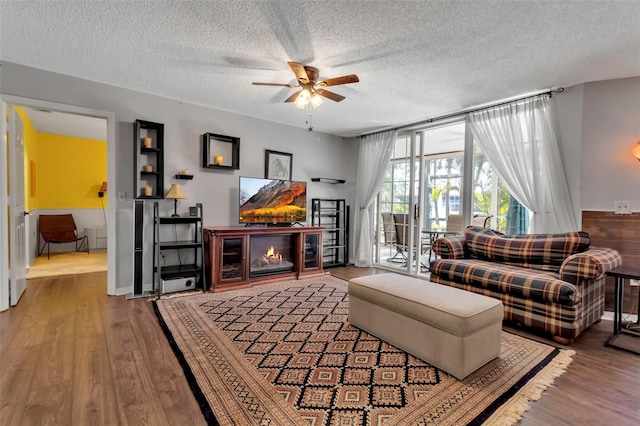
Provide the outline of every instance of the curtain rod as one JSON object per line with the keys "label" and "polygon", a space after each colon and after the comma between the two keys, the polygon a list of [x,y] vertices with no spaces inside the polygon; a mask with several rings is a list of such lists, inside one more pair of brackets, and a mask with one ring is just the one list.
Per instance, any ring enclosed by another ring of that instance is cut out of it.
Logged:
{"label": "curtain rod", "polygon": [[565,91],[564,87],[559,87],[559,88],[547,90],[539,93],[518,97],[488,105],[480,107],[474,107],[456,112],[443,115],[411,123],[398,127],[391,127],[372,132],[366,133],[358,136],[357,138],[362,138],[374,134],[390,130],[396,130],[398,131],[407,129],[424,124],[429,124],[435,122],[460,116],[481,111],[488,109],[510,104],[516,102],[537,97],[543,95],[549,95],[550,97],[555,93],[561,93]]}

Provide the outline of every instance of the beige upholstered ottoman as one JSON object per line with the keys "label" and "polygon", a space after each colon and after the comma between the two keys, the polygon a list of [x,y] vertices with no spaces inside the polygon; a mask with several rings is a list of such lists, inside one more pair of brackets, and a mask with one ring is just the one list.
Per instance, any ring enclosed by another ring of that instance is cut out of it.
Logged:
{"label": "beige upholstered ottoman", "polygon": [[461,379],[498,356],[500,352],[503,306],[499,300],[447,286],[431,283],[417,278],[391,273],[385,273],[352,279],[348,283],[349,301],[349,319],[350,323],[415,356]]}

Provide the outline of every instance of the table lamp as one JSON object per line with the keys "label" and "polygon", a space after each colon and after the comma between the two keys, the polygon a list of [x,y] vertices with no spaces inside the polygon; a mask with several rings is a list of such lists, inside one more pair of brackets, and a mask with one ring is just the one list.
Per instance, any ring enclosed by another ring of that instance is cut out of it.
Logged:
{"label": "table lamp", "polygon": [[165,197],[167,199],[174,199],[174,214],[170,217],[180,217],[177,213],[177,199],[188,199],[184,193],[180,184],[172,184],[170,188]]}

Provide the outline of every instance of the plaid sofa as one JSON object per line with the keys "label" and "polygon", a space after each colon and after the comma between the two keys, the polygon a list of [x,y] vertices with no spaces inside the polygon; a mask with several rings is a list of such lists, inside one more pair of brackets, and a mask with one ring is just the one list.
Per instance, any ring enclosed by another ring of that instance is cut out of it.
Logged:
{"label": "plaid sofa", "polygon": [[617,251],[609,248],[590,247],[590,236],[584,232],[573,232],[562,234],[537,234],[505,235],[490,229],[470,226],[460,235],[441,238],[434,242],[433,249],[440,258],[431,262],[431,281],[496,298],[502,301],[504,308],[504,319],[550,333],[558,342],[569,343],[585,329],[600,319],[604,312],[605,272],[622,264],[622,257]]}

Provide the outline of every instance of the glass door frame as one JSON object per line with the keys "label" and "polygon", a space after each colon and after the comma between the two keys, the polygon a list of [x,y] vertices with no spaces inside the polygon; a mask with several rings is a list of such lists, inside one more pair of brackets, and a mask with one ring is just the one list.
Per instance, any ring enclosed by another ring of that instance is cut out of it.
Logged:
{"label": "glass door frame", "polygon": [[[393,267],[384,263],[380,255],[380,244],[383,228],[380,218],[381,199],[377,196],[376,213],[376,226],[377,236],[373,240],[379,242],[375,245],[374,258],[375,266],[387,269],[400,270],[407,273],[417,275],[428,273],[428,260],[422,260],[422,237],[424,229],[424,217],[429,207],[425,204],[431,200],[426,197],[425,163],[427,159],[425,155],[428,131],[441,127],[464,123],[465,120],[458,117],[425,126],[410,128],[400,131],[395,139],[408,138],[407,163],[409,163],[408,212],[415,225],[411,226],[412,231],[408,233],[407,250],[406,254],[407,258],[413,260],[405,262],[404,267]],[[460,190],[461,198],[463,223],[467,224],[471,223],[473,207],[473,189],[474,147],[473,136],[465,124],[462,172],[463,176]]]}

